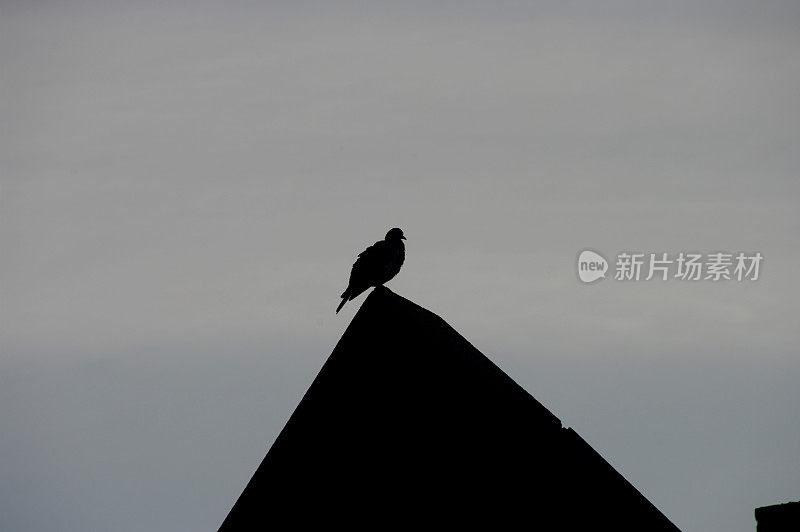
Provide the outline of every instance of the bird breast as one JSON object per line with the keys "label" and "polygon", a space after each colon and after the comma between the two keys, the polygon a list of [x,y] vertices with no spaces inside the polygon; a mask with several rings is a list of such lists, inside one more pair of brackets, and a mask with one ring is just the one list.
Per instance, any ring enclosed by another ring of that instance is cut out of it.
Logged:
{"label": "bird breast", "polygon": [[395,276],[399,271],[404,261],[405,253],[404,246],[401,241],[398,245],[394,246],[384,268],[384,278],[381,282],[386,282]]}

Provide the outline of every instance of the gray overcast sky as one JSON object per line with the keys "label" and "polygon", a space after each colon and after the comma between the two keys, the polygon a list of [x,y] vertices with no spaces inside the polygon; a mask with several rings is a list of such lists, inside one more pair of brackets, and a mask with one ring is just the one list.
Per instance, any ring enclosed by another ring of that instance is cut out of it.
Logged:
{"label": "gray overcast sky", "polygon": [[[800,498],[800,375],[797,278],[800,185],[798,152],[800,67],[800,5],[795,2],[444,2],[346,3],[194,2],[1,2],[0,7],[0,318],[0,529],[7,531],[215,531],[364,298],[333,314],[356,253],[397,225],[408,235],[406,266],[389,288],[439,314],[591,444],[684,531],[754,531],[753,507]],[[588,287],[577,281],[574,260],[586,246],[602,252],[759,251],[766,257],[757,282],[602,282]]]}

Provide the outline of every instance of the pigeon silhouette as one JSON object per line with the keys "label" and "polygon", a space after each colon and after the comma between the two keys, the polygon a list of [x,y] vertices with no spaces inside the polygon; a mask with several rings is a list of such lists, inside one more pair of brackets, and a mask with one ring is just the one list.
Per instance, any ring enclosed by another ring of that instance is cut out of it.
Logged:
{"label": "pigeon silhouette", "polygon": [[387,233],[384,239],[375,243],[359,254],[351,270],[348,287],[341,295],[342,300],[336,310],[337,315],[346,302],[353,299],[372,286],[379,286],[393,278],[399,271],[404,261],[405,255],[405,248],[402,240],[406,240],[400,228],[392,228]]}

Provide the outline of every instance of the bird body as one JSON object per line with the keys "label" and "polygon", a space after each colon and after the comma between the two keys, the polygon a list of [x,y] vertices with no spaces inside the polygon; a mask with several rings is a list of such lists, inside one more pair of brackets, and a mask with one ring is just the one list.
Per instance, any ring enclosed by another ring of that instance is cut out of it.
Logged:
{"label": "bird body", "polygon": [[351,270],[348,287],[341,295],[342,300],[336,310],[337,314],[347,301],[353,299],[372,286],[379,286],[393,278],[399,271],[405,259],[405,248],[402,242],[405,238],[400,228],[392,228],[386,235],[385,239],[377,242],[360,253]]}

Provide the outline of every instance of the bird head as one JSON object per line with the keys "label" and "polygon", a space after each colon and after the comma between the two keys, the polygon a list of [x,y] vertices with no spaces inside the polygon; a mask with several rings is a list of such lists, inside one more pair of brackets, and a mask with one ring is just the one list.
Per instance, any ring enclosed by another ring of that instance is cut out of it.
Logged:
{"label": "bird head", "polygon": [[400,240],[405,238],[401,229],[397,228],[391,228],[387,233],[384,239],[388,241],[395,240]]}

